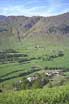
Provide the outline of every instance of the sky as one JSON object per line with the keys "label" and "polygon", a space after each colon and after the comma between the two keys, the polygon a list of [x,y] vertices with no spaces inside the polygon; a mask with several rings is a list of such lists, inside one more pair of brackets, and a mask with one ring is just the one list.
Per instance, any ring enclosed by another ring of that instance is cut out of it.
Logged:
{"label": "sky", "polygon": [[61,14],[67,12],[69,12],[69,0],[0,0],[0,15],[7,15],[5,16],[12,15],[17,15],[32,16],[49,16]]}

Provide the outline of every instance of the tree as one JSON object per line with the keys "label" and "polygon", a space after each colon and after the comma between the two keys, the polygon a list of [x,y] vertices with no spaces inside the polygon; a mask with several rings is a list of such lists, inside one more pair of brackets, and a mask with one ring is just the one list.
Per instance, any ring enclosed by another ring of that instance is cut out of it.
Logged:
{"label": "tree", "polygon": [[31,87],[31,83],[24,77],[22,80],[21,87],[21,89],[29,89]]}
{"label": "tree", "polygon": [[62,57],[63,55],[64,57],[64,52],[63,51],[59,51],[58,54],[58,56]]}
{"label": "tree", "polygon": [[41,80],[39,79],[35,80],[32,84],[32,88],[36,88],[34,89],[38,88],[42,88]]}

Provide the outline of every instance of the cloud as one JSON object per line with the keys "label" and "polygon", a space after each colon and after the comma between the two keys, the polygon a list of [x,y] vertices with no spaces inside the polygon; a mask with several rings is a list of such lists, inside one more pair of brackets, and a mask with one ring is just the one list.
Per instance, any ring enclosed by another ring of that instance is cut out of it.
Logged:
{"label": "cloud", "polygon": [[11,5],[13,4],[6,6],[1,6],[0,9],[0,15],[19,15],[34,16],[38,16],[36,15],[43,16],[48,16],[55,15],[66,12],[69,12],[69,2],[65,2],[64,0],[29,0],[26,2],[25,3],[26,0],[23,0],[23,2],[19,4]]}

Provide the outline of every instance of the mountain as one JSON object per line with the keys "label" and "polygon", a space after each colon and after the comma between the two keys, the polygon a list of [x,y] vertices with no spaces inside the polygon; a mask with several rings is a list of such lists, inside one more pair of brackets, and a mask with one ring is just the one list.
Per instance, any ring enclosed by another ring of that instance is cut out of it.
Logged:
{"label": "mountain", "polygon": [[13,47],[15,43],[15,47],[17,43],[22,41],[26,39],[28,42],[28,40],[39,41],[37,40],[41,41],[43,38],[43,42],[45,40],[49,41],[53,40],[53,39],[59,43],[58,40],[60,39],[61,42],[62,38],[69,38],[69,13],[65,13],[57,16],[45,17],[33,16],[33,17],[17,16],[2,16],[1,14],[0,19],[0,48],[1,46],[0,50],[1,48],[5,48],[9,46],[10,48],[10,46]]}

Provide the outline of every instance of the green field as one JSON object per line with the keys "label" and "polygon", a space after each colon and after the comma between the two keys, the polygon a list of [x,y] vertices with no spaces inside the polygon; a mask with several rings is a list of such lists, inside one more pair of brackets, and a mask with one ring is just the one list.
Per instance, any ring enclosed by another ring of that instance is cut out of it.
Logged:
{"label": "green field", "polygon": [[[25,40],[20,43],[16,43],[15,45],[9,46],[3,49],[2,50],[3,46],[2,45],[1,52],[4,52],[7,50],[12,49],[17,52],[14,53],[10,52],[8,52],[10,53],[6,52],[4,57],[3,58],[4,58],[0,64],[0,89],[4,90],[3,91],[0,95],[0,104],[69,104],[69,48],[68,44],[69,45],[68,41],[69,39],[67,39],[60,43],[61,42],[56,43],[56,42],[51,41],[51,43],[47,41],[42,40],[38,41],[36,38],[36,41],[29,40]],[[41,89],[40,88],[36,89],[32,89],[32,88],[28,90],[29,89],[25,90],[21,89],[23,91],[15,91],[15,89],[14,84],[21,80],[25,77],[31,76],[32,75],[36,75],[37,71],[38,73],[42,73],[44,70],[46,73],[46,70],[50,70],[52,69],[56,69],[65,70],[64,75],[64,76],[62,75],[53,77],[52,82],[50,82]],[[59,54],[60,51],[64,53],[63,54],[61,57]],[[34,66],[36,69],[40,69],[38,70],[34,70]],[[8,59],[13,59],[10,61],[8,61]],[[23,54],[27,56],[21,56],[22,55]],[[52,87],[53,88],[48,88],[48,87]],[[16,55],[19,54],[20,56],[19,56]],[[11,55],[11,58],[7,58],[10,57]],[[1,54],[4,55],[3,53]],[[7,57],[5,57],[6,56],[7,54]],[[33,73],[32,71],[33,69]],[[54,58],[51,58],[52,57]]]}
{"label": "green field", "polygon": [[[27,71],[27,72],[33,68],[31,67],[35,67],[39,68],[38,67],[42,70],[47,67],[49,68],[53,68],[57,69],[55,68],[61,69],[59,68],[65,69],[69,69],[69,51],[68,40],[67,38],[62,41],[63,42],[59,41],[58,43],[53,41],[54,40],[50,40],[52,39],[50,38],[49,42],[47,38],[46,40],[48,41],[43,40],[45,39],[40,38],[40,40],[38,37],[37,39],[35,38],[30,40],[29,38],[28,40],[26,39],[22,41],[23,42],[17,44],[16,42],[17,45],[14,45],[13,49],[19,53],[21,54],[25,54],[28,56],[25,58],[30,60],[28,61],[27,61],[24,63],[25,62],[19,63],[19,61],[11,62],[6,62],[3,64],[0,63],[0,78],[2,79],[6,79],[6,80],[2,82],[1,81],[1,86],[4,83],[8,85],[12,83],[17,81],[18,80],[25,76],[22,76],[20,77],[19,75]],[[63,51],[64,55],[65,56],[60,57],[56,57],[49,60],[47,59],[51,56],[58,55],[58,53],[59,51]],[[12,49],[12,46],[10,46],[10,48],[9,47],[8,45],[8,48],[0,50],[3,51],[7,50],[6,49]],[[24,59],[24,57],[19,57],[20,59]],[[7,79],[8,77],[9,79],[8,81]],[[38,42],[38,38],[39,40]]]}

